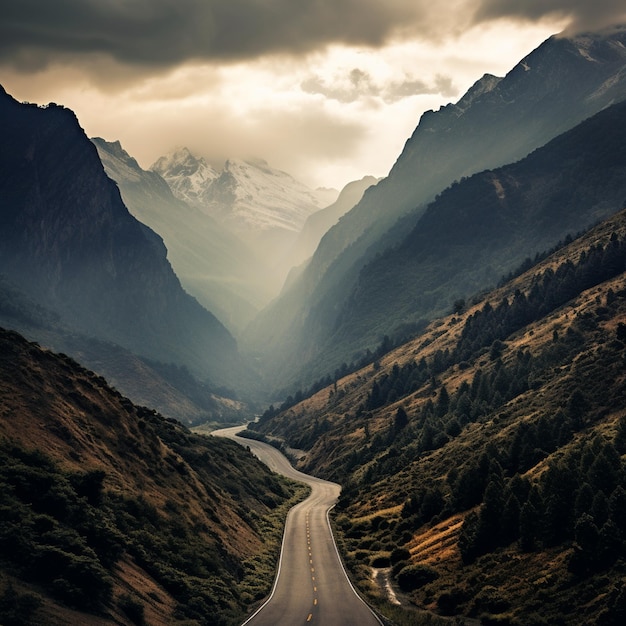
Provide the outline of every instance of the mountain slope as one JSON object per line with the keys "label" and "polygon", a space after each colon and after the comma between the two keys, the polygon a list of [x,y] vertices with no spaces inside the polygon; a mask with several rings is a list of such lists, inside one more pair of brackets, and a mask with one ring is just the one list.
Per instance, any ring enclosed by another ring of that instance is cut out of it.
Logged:
{"label": "mountain slope", "polygon": [[[225,324],[232,331],[241,331],[261,306],[268,302],[273,293],[266,290],[264,278],[269,270],[261,259],[257,256],[229,230],[202,211],[174,196],[169,186],[157,172],[143,170],[133,158],[124,151],[119,142],[109,142],[96,137],[94,141],[106,172],[119,186],[124,203],[135,217],[161,235],[168,250],[168,258],[186,290]],[[177,178],[174,173],[178,172],[172,163],[166,171],[170,172],[169,185],[176,185],[178,181],[187,180],[190,186],[203,174],[195,171],[195,178],[188,173],[194,158],[186,151],[187,159],[176,161],[181,171]],[[190,192],[184,193],[177,189],[178,196],[188,197]]]}
{"label": "mountain slope", "polygon": [[205,210],[229,224],[237,232],[282,230],[286,231],[299,232],[308,216],[324,206],[316,191],[310,189],[285,172],[272,168],[265,160],[246,160],[231,159],[226,162],[223,170],[208,189],[203,199],[207,202]]}
{"label": "mountain slope", "polygon": [[140,357],[118,345],[80,334],[61,323],[59,316],[39,305],[0,276],[0,327],[14,329],[29,340],[36,340],[50,349],[70,355],[84,365],[101,375],[115,388],[137,404],[152,407],[168,418],[173,418],[187,425],[194,425],[206,423],[230,424],[243,422],[250,415],[250,407],[244,403],[222,395],[219,389],[205,382],[200,382],[184,367],[178,367],[172,364],[166,365]]}
{"label": "mountain slope", "polygon": [[103,379],[66,356],[49,353],[15,333],[0,329],[0,474],[2,515],[0,521],[0,621],[4,624],[148,624],[155,625],[195,624],[228,625],[240,622],[249,603],[265,595],[271,584],[271,563],[277,558],[280,544],[280,521],[293,488],[268,470],[240,446],[227,441],[195,435],[173,420],[166,420],[151,409],[136,406],[108,386]]}
{"label": "mountain slope", "polygon": [[0,95],[0,112],[4,120],[0,145],[0,192],[4,198],[0,218],[0,265],[5,276],[35,301],[58,312],[66,324],[81,332],[114,342],[152,359],[186,365],[197,376],[221,384],[231,383],[241,387],[250,383],[233,338],[217,320],[182,289],[166,258],[166,250],[160,238],[128,213],[115,184],[106,176],[94,146],[86,137],[72,112],[56,105],[45,107],[20,104],[2,91]]}
{"label": "mountain slope", "polygon": [[443,615],[476,618],[491,624],[620,624],[623,618],[625,590],[622,570],[626,561],[626,406],[624,356],[626,337],[626,209],[557,251],[465,310],[434,321],[423,334],[364,368],[282,412],[269,411],[255,428],[265,434],[284,439],[290,447],[304,449],[300,467],[344,484],[337,520],[352,571],[386,611],[383,590],[371,589],[372,568],[385,568],[405,607],[414,605]]}
{"label": "mountain slope", "polygon": [[314,213],[308,217],[301,230],[297,240],[293,246],[292,254],[289,256],[291,265],[298,266],[313,255],[321,239],[339,219],[354,207],[360,200],[367,189],[380,180],[368,175],[360,180],[349,183],[342,189],[337,200],[330,205]]}
{"label": "mountain slope", "polygon": [[524,260],[552,247],[568,235],[574,235],[621,209],[626,199],[626,103],[622,102],[609,108],[564,134],[517,163],[477,174],[445,190],[428,208],[400,245],[387,251],[363,269],[341,312],[330,341],[334,349],[344,353],[377,345],[384,334],[397,334],[401,328],[449,311],[456,300],[468,298],[485,288],[490,287]]}
{"label": "mountain slope", "polygon": [[287,173],[273,168],[263,159],[228,159],[220,173],[207,165],[205,160],[192,155],[188,149],[183,148],[158,159],[150,168],[164,178],[178,197],[189,202],[204,212],[231,226],[233,230],[246,232],[251,229],[262,230],[278,229],[299,232],[308,216],[326,204],[331,195],[327,190],[311,190]]}
{"label": "mountain slope", "polygon": [[[425,114],[387,178],[367,192],[357,206],[340,220],[323,238],[309,266],[295,285],[260,316],[247,340],[260,353],[277,355],[266,363],[268,370],[284,373],[280,364],[286,362],[292,372],[296,360],[302,364],[320,354],[319,346],[324,346],[362,267],[390,245],[397,243],[418,219],[428,202],[454,181],[484,169],[515,161],[609,105],[626,98],[626,33],[623,29],[608,33],[570,38],[552,37],[526,57],[502,79],[485,75],[459,102]],[[411,214],[408,223],[384,236],[402,215]],[[333,359],[330,370],[338,364]]]}

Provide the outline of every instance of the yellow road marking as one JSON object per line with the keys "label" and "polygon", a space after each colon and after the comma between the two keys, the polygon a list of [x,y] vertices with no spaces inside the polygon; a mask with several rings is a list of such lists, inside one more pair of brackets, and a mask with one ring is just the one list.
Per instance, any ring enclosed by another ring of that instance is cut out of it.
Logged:
{"label": "yellow road marking", "polygon": [[309,614],[307,618],[307,622],[310,622],[313,616],[312,614]]}

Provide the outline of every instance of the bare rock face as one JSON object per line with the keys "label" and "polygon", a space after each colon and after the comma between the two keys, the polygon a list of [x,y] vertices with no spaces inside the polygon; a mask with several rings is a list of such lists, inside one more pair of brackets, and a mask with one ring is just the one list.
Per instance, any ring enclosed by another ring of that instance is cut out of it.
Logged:
{"label": "bare rock face", "polygon": [[117,185],[106,176],[95,147],[85,135],[72,111],[53,104],[44,107],[19,103],[2,91],[0,95],[0,115],[3,121],[0,131],[0,271],[33,300],[58,312],[65,323],[77,331],[117,343],[146,357],[187,366],[198,376],[223,384],[241,379],[242,367],[234,340],[218,320],[184,291],[166,258],[166,249],[161,238],[131,215],[123,203]]}

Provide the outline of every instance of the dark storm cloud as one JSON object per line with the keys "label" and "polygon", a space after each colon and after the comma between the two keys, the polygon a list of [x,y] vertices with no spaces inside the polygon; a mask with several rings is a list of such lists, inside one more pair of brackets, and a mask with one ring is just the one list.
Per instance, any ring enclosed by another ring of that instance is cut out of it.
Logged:
{"label": "dark storm cloud", "polygon": [[417,0],[28,0],[0,0],[0,58],[24,66],[44,66],[56,55],[103,53],[125,63],[168,66],[190,59],[238,60],[276,52],[303,53],[335,42],[376,46],[381,45],[396,30],[422,23],[428,17],[428,2]]}
{"label": "dark storm cloud", "polygon": [[486,21],[494,18],[505,17],[519,18],[533,21],[546,17],[561,16],[572,20],[567,30],[572,33],[594,30],[613,25],[624,25],[626,21],[626,3],[622,0],[525,0],[521,2],[517,0],[482,0],[475,15],[476,21]]}
{"label": "dark storm cloud", "polygon": [[416,36],[424,39],[440,37],[453,30],[460,31],[472,25],[500,17],[535,20],[544,17],[562,16],[570,19],[575,29],[594,28],[625,19],[624,0],[481,0],[454,0],[444,4],[420,0],[0,0],[0,60],[27,70],[41,68],[58,59],[73,60],[94,53],[109,56],[121,63],[140,66],[169,67],[188,60],[245,60],[271,53],[301,54],[335,43],[380,47],[395,36]]}

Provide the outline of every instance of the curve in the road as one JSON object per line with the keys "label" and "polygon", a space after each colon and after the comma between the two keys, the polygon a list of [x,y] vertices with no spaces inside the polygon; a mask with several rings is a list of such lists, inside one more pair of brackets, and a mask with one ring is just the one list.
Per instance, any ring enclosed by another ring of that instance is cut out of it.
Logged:
{"label": "curve in the road", "polygon": [[272,590],[267,599],[241,626],[312,626],[316,624],[326,626],[382,626],[382,622],[360,596],[349,579],[342,562],[331,529],[329,514],[340,493],[340,486],[297,471],[279,451],[265,443],[235,436],[243,428],[238,427],[213,431],[213,435],[227,437],[248,448],[272,470],[311,486],[311,493],[309,497],[292,508],[287,516],[277,572]]}

